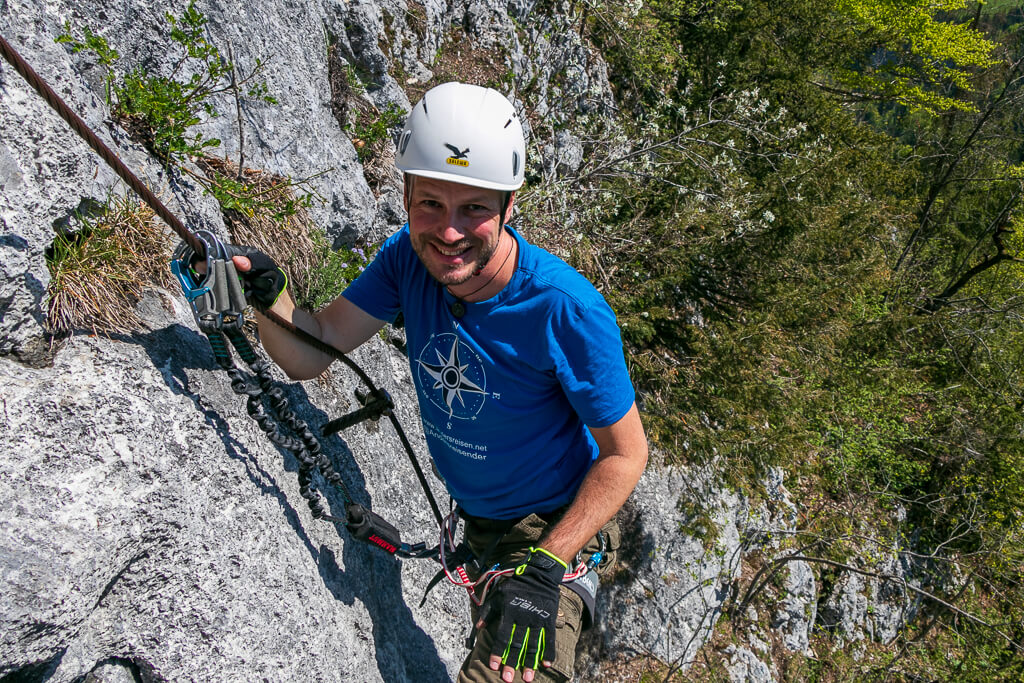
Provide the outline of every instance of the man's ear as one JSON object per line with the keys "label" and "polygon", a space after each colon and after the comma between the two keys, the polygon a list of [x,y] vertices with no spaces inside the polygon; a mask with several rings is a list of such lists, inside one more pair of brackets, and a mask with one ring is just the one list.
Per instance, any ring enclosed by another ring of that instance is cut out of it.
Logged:
{"label": "man's ear", "polygon": [[507,224],[511,218],[513,214],[513,209],[516,193],[516,191],[512,191],[508,196],[508,200],[501,223],[503,225]]}
{"label": "man's ear", "polygon": [[404,207],[407,213],[409,212],[411,202],[413,182],[413,176],[408,173],[403,173],[403,195]]}

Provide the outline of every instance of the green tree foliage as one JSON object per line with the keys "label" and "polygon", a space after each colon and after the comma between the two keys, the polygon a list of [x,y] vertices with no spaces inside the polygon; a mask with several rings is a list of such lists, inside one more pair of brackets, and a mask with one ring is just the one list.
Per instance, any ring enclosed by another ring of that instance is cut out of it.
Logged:
{"label": "green tree foliage", "polygon": [[974,73],[993,64],[993,43],[956,13],[969,4],[966,0],[786,0],[770,3],[744,3],[733,1],[655,0],[643,3],[607,4],[591,7],[586,19],[595,41],[620,73],[621,97],[635,105],[668,107],[681,100],[703,101],[738,87],[752,87],[751,79],[773,82],[777,97],[806,96],[806,86],[812,85],[841,101],[886,101],[932,112],[953,109],[969,109],[972,103],[963,96],[972,90]]}
{"label": "green tree foliage", "polygon": [[869,45],[873,43],[876,51],[866,62],[840,69],[833,74],[837,81],[852,92],[901,103],[911,108],[938,111],[949,109],[971,109],[971,104],[960,97],[960,93],[973,90],[973,76],[976,69],[992,66],[994,44],[969,25],[969,20],[950,20],[948,16],[973,3],[963,0],[836,0],[835,9]]}
{"label": "green tree foliage", "polygon": [[589,4],[578,20],[610,61],[627,119],[598,136],[579,132],[591,145],[582,171],[559,181],[562,190],[538,189],[523,194],[520,204],[539,225],[553,224],[580,195],[590,198],[569,227],[580,234],[553,240],[607,292],[619,317],[648,432],[672,459],[714,462],[725,480],[752,491],[768,466],[782,466],[801,481],[808,506],[794,544],[808,544],[835,562],[854,555],[869,563],[881,548],[905,548],[927,558],[936,597],[978,617],[965,627],[962,616],[926,599],[919,617],[887,652],[825,677],[859,679],[867,670],[890,679],[921,672],[940,679],[1017,680],[1024,637],[1020,568],[1024,496],[1024,312],[1023,212],[1024,106],[1020,7],[995,10],[964,1],[806,0],[760,3],[654,0],[640,4]]}

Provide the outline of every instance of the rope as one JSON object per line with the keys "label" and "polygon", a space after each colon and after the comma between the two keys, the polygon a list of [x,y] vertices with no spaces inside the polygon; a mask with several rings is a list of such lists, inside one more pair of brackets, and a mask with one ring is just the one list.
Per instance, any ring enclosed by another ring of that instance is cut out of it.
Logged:
{"label": "rope", "polygon": [[[246,405],[247,411],[274,444],[293,453],[299,462],[299,490],[315,518],[321,518],[327,513],[322,499],[312,485],[314,471],[319,471],[327,483],[335,487],[341,494],[346,504],[353,503],[352,496],[322,450],[319,441],[303,420],[299,419],[291,409],[280,386],[270,375],[270,364],[264,360],[250,366],[255,375],[261,391],[259,395],[249,394]],[[277,424],[282,424],[296,436],[283,435]],[[265,404],[273,418],[263,410]],[[237,369],[235,374],[242,374]],[[236,383],[233,377],[232,386]]]}
{"label": "rope", "polygon": [[[4,37],[0,34],[0,53],[26,81],[56,112],[115,172],[198,255],[205,255],[206,245],[178,219],[156,196],[147,186],[140,181],[88,126],[32,68]],[[383,395],[362,368],[340,351],[271,311],[262,312],[272,322],[286,330],[313,348],[343,363],[352,370],[369,389],[374,396]],[[399,436],[439,525],[443,518],[412,448],[396,417],[389,410],[389,417]]]}
{"label": "rope", "polygon": [[[200,256],[205,255],[206,247],[159,199],[105,144],[88,126],[32,68],[0,34],[0,53],[26,81],[57,113],[115,172],[183,240]],[[347,364],[375,394],[376,389],[368,376],[340,351],[270,311],[263,312],[271,321],[290,332],[315,349]]]}

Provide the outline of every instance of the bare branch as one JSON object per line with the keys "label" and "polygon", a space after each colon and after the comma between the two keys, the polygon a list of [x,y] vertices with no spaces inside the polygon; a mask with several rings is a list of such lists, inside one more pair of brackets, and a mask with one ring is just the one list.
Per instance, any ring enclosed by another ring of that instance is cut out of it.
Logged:
{"label": "bare branch", "polygon": [[930,592],[909,584],[904,577],[861,569],[847,564],[823,558],[799,555],[788,555],[773,562],[779,562],[802,561],[823,564],[880,580],[890,581],[901,584],[904,589],[909,590],[935,602],[951,612],[972,622],[990,629],[1001,637],[1017,651],[1024,653],[1024,647],[1010,636],[992,624],[952,604]]}

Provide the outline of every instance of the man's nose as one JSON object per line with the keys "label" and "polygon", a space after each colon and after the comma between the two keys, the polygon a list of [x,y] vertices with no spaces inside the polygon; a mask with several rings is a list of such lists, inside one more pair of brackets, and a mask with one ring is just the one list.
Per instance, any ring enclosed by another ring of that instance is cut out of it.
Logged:
{"label": "man's nose", "polygon": [[439,235],[441,240],[447,243],[454,243],[463,239],[466,235],[465,230],[460,226],[457,215],[449,214],[446,218],[444,225],[441,230]]}

